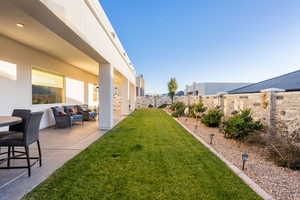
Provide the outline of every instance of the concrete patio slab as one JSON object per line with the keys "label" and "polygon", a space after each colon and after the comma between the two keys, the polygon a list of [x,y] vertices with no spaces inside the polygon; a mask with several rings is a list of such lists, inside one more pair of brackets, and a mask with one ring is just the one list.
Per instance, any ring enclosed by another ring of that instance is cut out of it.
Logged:
{"label": "concrete patio slab", "polygon": [[[0,200],[12,200],[21,198],[39,184],[52,174],[55,170],[59,168],[67,161],[79,153],[104,134],[104,132],[99,130],[97,122],[85,122],[85,125],[77,125],[71,128],[65,129],[60,129],[50,128],[40,131],[40,139],[43,157],[43,165],[41,168],[37,165],[32,168],[32,177],[27,177],[27,170],[24,169],[0,170]],[[31,155],[37,155],[37,149],[34,143],[30,148]],[[14,164],[25,165],[24,161],[17,160],[11,163]],[[115,120],[116,123],[121,120]]]}

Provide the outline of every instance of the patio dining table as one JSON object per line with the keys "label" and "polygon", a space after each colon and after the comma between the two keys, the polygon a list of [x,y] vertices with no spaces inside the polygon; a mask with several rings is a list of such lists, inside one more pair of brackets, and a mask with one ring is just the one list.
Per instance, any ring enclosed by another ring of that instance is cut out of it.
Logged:
{"label": "patio dining table", "polygon": [[[18,117],[10,116],[0,116],[0,127],[4,127],[14,125],[22,122],[22,118]],[[5,161],[7,160],[5,157],[4,159],[0,159],[0,165]],[[5,152],[3,153],[1,153],[1,147],[0,150],[0,155],[5,154]]]}
{"label": "patio dining table", "polygon": [[18,117],[10,116],[0,116],[0,127],[2,127],[14,125],[22,122],[22,118]]}

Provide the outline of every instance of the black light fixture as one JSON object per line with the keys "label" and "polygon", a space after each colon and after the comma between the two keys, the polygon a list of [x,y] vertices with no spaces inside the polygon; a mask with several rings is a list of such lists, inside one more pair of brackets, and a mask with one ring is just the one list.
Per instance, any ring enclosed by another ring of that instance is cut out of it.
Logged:
{"label": "black light fixture", "polygon": [[243,152],[245,153],[242,153],[242,163],[243,161],[242,170],[246,169],[245,168],[246,161],[249,159],[249,154],[247,152]]}
{"label": "black light fixture", "polygon": [[212,133],[210,135],[209,133],[210,139],[210,144],[213,144],[213,137],[216,135]]}

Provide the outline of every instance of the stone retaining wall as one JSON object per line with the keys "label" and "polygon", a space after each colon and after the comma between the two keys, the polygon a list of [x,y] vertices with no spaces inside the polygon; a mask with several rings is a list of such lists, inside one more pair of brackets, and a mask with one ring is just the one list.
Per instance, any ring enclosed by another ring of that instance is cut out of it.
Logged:
{"label": "stone retaining wall", "polygon": [[[158,107],[164,104],[171,104],[171,100],[170,97],[166,96],[160,97],[149,96],[146,96],[142,97],[137,97],[136,106],[136,108],[146,108],[150,106],[150,105],[154,107]],[[193,96],[175,96],[174,98],[174,102],[182,102],[186,104],[187,105],[197,103],[201,97]]]}
{"label": "stone retaining wall", "polygon": [[[231,94],[207,96],[198,97],[194,96],[182,96],[174,98],[174,102],[181,101],[188,105],[189,104],[197,103],[201,99],[208,109],[219,107],[224,113],[225,119],[231,116],[233,112],[242,110],[248,108],[252,110],[253,117],[257,120],[261,120],[268,128],[269,134],[280,134],[286,136],[300,138],[300,92],[276,92],[269,91],[265,92],[248,94]],[[168,97],[137,97],[137,108],[144,108],[150,105],[158,107],[163,104],[171,104],[171,99]]]}
{"label": "stone retaining wall", "polygon": [[209,109],[219,107],[224,113],[225,118],[230,117],[234,111],[239,111],[248,108],[252,109],[252,114],[255,120],[260,120],[268,127],[268,131],[272,134],[280,134],[286,136],[300,138],[300,92],[275,92],[269,91],[267,92],[256,93],[248,94],[238,94],[230,95],[230,94],[215,96],[203,96],[202,98],[203,102]]}

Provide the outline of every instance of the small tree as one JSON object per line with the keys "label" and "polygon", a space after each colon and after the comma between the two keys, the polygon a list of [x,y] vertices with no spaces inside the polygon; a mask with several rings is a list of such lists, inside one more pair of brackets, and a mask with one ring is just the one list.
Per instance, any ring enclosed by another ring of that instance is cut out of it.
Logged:
{"label": "small tree", "polygon": [[176,91],[178,88],[177,82],[175,78],[171,78],[169,82],[168,83],[168,89],[169,95],[171,99],[172,105],[173,103],[173,101]]}

